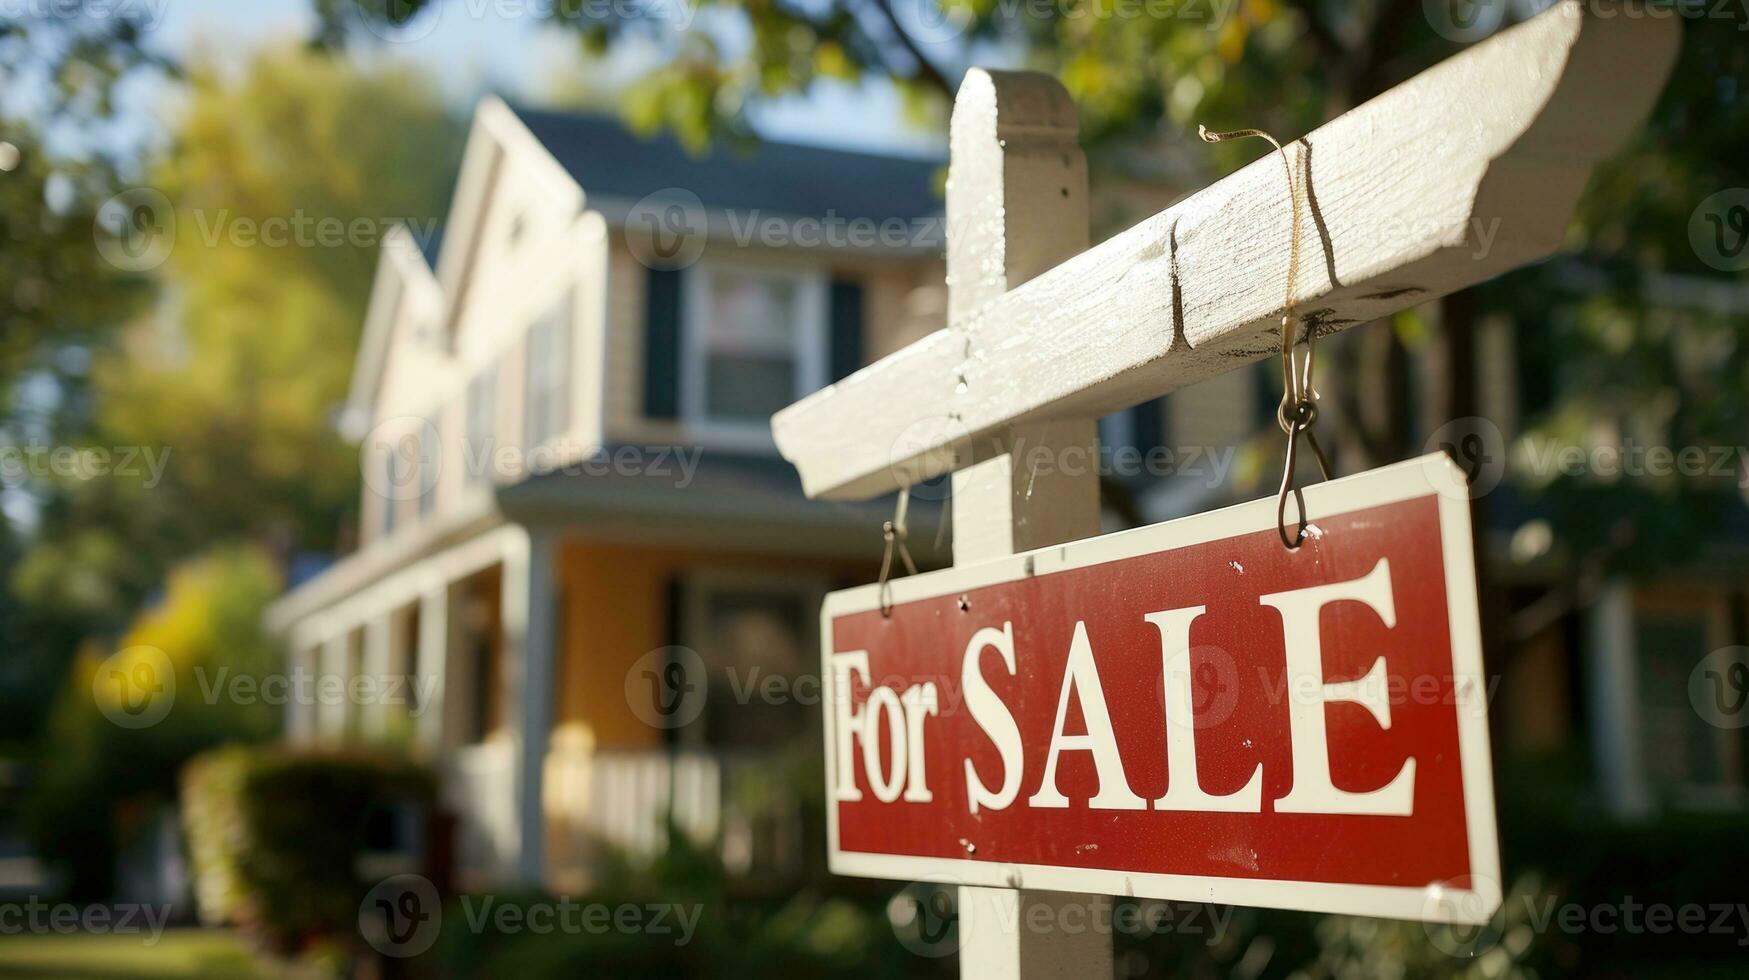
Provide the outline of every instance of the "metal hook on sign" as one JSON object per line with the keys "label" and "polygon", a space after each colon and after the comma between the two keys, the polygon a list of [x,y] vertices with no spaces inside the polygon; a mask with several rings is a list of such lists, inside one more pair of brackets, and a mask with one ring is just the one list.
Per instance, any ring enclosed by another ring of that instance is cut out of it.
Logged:
{"label": "metal hook on sign", "polygon": [[881,610],[883,617],[890,618],[893,606],[890,588],[892,561],[896,550],[908,574],[914,575],[918,572],[907,545],[908,532],[907,521],[910,489],[907,485],[899,491],[894,519],[883,522],[884,549],[878,582]]}
{"label": "metal hook on sign", "polygon": [[[1280,332],[1284,394],[1276,417],[1287,438],[1283,477],[1278,494],[1278,532],[1285,547],[1293,551],[1303,544],[1309,524],[1302,490],[1294,484],[1298,439],[1303,435],[1310,444],[1324,479],[1330,479],[1329,462],[1312,429],[1318,414],[1318,394],[1311,384],[1315,352],[1316,322],[1307,323],[1303,334],[1296,330],[1300,322],[1294,309],[1301,240],[1300,188],[1291,163],[1282,145],[1264,130],[1250,129],[1214,133],[1199,125],[1199,137],[1211,143],[1242,137],[1259,137],[1268,141],[1276,150],[1283,163],[1289,191],[1290,225],[1290,252]],[[1290,491],[1295,499],[1298,512],[1298,528],[1290,539],[1285,514]]]}

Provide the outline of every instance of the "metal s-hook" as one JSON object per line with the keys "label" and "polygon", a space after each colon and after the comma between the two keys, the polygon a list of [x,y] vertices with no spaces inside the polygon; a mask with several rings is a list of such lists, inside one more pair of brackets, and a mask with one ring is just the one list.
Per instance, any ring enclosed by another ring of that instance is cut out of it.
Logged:
{"label": "metal s-hook", "polygon": [[881,613],[884,618],[890,618],[893,606],[890,596],[890,576],[894,554],[896,550],[909,575],[916,575],[917,569],[907,546],[908,530],[907,524],[910,487],[904,486],[899,490],[894,519],[883,522],[882,531],[885,544],[878,582]]}
{"label": "metal s-hook", "polygon": [[[1310,444],[1324,479],[1330,480],[1329,462],[1312,429],[1318,414],[1318,394],[1312,386],[1316,323],[1308,323],[1302,335],[1296,329],[1299,323],[1294,307],[1301,244],[1300,189],[1291,163],[1282,145],[1268,133],[1257,128],[1214,133],[1199,125],[1199,137],[1211,143],[1242,137],[1261,137],[1273,146],[1283,162],[1289,193],[1290,221],[1290,251],[1279,343],[1282,353],[1283,397],[1276,417],[1287,438],[1283,476],[1278,494],[1278,532],[1285,547],[1293,551],[1302,545],[1309,525],[1303,493],[1294,483],[1298,440],[1303,435]],[[1286,506],[1290,491],[1295,499],[1299,516],[1297,530],[1290,539],[1286,524]],[[1303,344],[1303,356],[1297,355]]]}

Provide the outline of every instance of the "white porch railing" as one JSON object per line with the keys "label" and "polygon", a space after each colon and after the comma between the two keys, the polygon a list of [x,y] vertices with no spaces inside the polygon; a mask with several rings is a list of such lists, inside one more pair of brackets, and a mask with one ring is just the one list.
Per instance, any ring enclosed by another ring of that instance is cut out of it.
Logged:
{"label": "white porch railing", "polygon": [[507,880],[516,859],[518,843],[514,748],[507,739],[456,748],[445,767],[442,790],[443,803],[457,817],[456,870],[462,887]]}
{"label": "white porch railing", "polygon": [[[573,751],[550,752],[545,770],[550,859],[555,875],[587,878],[589,868],[610,848],[637,858],[655,857],[666,845],[669,813],[680,832],[699,845],[719,844],[726,869],[732,874],[780,874],[798,870],[803,856],[801,810],[794,794],[769,777],[770,759],[760,756],[729,756],[701,751]],[[756,773],[774,787],[745,792]]]}

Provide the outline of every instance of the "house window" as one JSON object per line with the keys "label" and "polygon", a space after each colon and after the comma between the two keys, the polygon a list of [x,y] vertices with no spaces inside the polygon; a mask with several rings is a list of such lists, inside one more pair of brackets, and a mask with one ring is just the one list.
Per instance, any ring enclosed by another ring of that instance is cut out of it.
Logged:
{"label": "house window", "polygon": [[772,414],[824,384],[824,318],[826,302],[824,279],[816,274],[791,270],[700,265],[688,281],[685,381],[682,403],[683,415],[690,422],[764,431]]}
{"label": "house window", "polygon": [[778,683],[787,691],[817,667],[809,652],[823,590],[804,580],[743,574],[703,573],[687,577],[683,587],[682,635],[685,644],[695,650],[704,662],[708,681],[706,705],[700,725],[692,726],[692,736],[713,747],[752,749],[777,747],[806,736],[810,727],[809,707],[794,697],[768,697],[759,693]]}
{"label": "house window", "polygon": [[462,460],[466,483],[471,486],[489,481],[495,444],[498,365],[494,363],[485,368],[468,383],[464,441]]}
{"label": "house window", "polygon": [[525,446],[531,448],[545,444],[566,431],[570,425],[569,398],[571,321],[572,317],[571,293],[567,293],[531,327],[527,343],[525,427]]}

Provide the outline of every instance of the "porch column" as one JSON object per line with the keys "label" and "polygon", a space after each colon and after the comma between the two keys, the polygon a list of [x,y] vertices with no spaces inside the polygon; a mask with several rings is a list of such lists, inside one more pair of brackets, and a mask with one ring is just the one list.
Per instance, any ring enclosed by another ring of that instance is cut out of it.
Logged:
{"label": "porch column", "polygon": [[[349,681],[347,674],[351,629],[340,629],[327,638],[320,649],[316,681],[312,688],[316,703],[314,707],[316,740],[326,742],[338,741],[344,733],[347,706],[344,693]],[[332,676],[340,679],[339,689],[342,695],[339,699],[327,696],[335,690],[334,683],[325,679]]]}
{"label": "porch column", "polygon": [[450,664],[451,585],[443,582],[424,592],[419,599],[418,632],[414,683],[419,695],[415,725],[416,743],[422,751],[432,756],[440,756],[448,746],[445,730],[445,692]]}
{"label": "porch column", "polygon": [[290,744],[306,744],[314,740],[317,725],[316,704],[296,697],[295,692],[302,690],[313,690],[313,686],[299,675],[319,673],[322,646],[313,642],[308,636],[301,633],[293,637],[287,658],[288,690],[295,693],[287,701],[285,715],[285,737]]}
{"label": "porch column", "polygon": [[542,778],[552,722],[556,655],[555,646],[552,532],[541,528],[527,528],[511,538],[504,557],[502,585],[506,718],[515,741],[515,789],[519,843],[513,877],[519,884],[536,885],[543,883],[545,831]]}
{"label": "porch column", "polygon": [[1636,695],[1637,658],[1634,635],[1633,591],[1630,585],[1618,579],[1605,585],[1587,615],[1585,640],[1594,762],[1607,806],[1617,817],[1643,817],[1651,808],[1651,796],[1645,776],[1639,738],[1642,731]]}
{"label": "porch column", "polygon": [[[362,668],[368,682],[355,692],[352,678],[347,679],[347,701],[349,710],[361,712],[359,732],[364,741],[380,741],[387,735],[389,706],[384,696],[385,686],[392,670],[394,632],[393,627],[394,610],[384,610],[377,613],[365,623]],[[361,704],[353,703],[354,693],[363,693],[367,699]]]}

